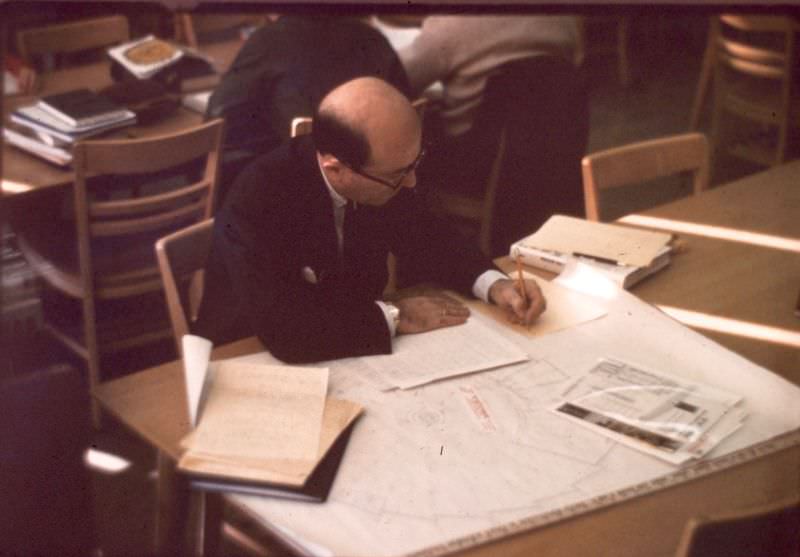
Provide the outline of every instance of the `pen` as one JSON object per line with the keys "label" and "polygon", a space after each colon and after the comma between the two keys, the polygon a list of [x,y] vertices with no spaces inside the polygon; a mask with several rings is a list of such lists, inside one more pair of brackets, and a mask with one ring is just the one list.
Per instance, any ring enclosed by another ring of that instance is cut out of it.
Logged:
{"label": "pen", "polygon": [[518,251],[515,258],[516,260],[517,275],[519,289],[522,296],[527,306],[529,303],[529,301],[523,278],[523,273],[520,253]]}
{"label": "pen", "polygon": [[596,256],[588,254],[577,252],[573,252],[573,256],[590,259],[599,262],[614,265],[619,265],[618,261],[600,256]]}

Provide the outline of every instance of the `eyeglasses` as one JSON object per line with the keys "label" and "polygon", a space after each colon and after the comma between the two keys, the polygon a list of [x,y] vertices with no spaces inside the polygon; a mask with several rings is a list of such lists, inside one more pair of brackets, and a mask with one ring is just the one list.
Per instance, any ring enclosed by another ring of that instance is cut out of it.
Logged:
{"label": "eyeglasses", "polygon": [[393,182],[370,174],[346,164],[353,172],[394,190],[398,189],[409,174],[415,171],[424,158],[426,152],[424,147],[423,147],[414,161],[409,165],[401,170],[401,175],[397,180]]}

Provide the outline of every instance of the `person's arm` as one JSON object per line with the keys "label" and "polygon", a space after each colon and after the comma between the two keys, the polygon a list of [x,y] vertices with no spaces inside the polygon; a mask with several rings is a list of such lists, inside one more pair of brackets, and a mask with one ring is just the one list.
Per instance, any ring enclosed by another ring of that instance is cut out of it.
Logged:
{"label": "person's arm", "polygon": [[398,55],[405,69],[414,96],[418,96],[428,87],[436,81],[446,78],[451,70],[453,46],[450,41],[452,35],[447,26],[447,19],[436,16],[429,16],[424,21],[419,35],[411,44],[398,51]]}

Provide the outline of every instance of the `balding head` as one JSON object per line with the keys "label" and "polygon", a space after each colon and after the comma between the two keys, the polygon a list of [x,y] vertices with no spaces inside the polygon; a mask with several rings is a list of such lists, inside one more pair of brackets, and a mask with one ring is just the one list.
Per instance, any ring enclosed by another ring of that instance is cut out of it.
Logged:
{"label": "balding head", "polygon": [[360,77],[345,83],[331,91],[321,102],[313,126],[318,151],[322,154],[330,153],[346,163],[358,168],[383,160],[384,155],[404,149],[410,142],[419,141],[420,125],[416,112],[406,97],[387,82],[373,77]]}

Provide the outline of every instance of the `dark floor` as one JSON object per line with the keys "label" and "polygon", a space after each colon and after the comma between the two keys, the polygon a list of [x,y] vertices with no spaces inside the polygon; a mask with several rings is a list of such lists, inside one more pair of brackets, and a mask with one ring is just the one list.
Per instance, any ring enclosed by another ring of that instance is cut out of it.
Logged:
{"label": "dark floor", "polygon": [[[591,94],[591,126],[589,152],[637,140],[686,131],[705,40],[705,18],[697,17],[642,18],[634,20],[631,39],[632,84],[624,89],[618,82],[614,57],[603,58],[588,56],[587,63]],[[106,419],[102,429],[93,433],[92,447],[120,456],[132,463],[129,468],[117,474],[92,473],[97,545],[105,556],[149,554],[154,533],[153,518],[155,500],[154,453],[110,419]],[[1,349],[0,379],[31,372],[55,362],[74,361],[64,350],[34,331],[12,337],[6,329]],[[108,363],[107,368],[121,373],[134,371],[174,357],[172,344],[167,343],[149,350],[129,354]],[[652,204],[660,199],[656,191],[648,196],[629,196],[623,191],[608,207],[610,218],[638,209],[642,203]],[[715,175],[715,181],[720,182],[755,169],[725,162]]]}

